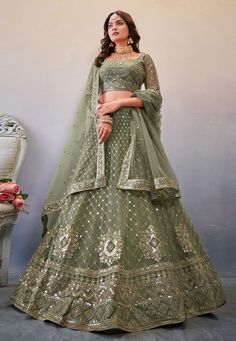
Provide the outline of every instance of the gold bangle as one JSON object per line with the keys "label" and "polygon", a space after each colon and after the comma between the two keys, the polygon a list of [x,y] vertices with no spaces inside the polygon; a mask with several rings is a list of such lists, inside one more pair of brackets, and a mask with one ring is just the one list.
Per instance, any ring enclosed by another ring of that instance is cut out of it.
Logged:
{"label": "gold bangle", "polygon": [[99,122],[107,122],[112,124],[113,120],[111,116],[109,115],[104,115],[99,117]]}
{"label": "gold bangle", "polygon": [[102,121],[99,121],[99,123],[107,123],[112,125],[114,124],[110,121],[104,121],[106,120]]}

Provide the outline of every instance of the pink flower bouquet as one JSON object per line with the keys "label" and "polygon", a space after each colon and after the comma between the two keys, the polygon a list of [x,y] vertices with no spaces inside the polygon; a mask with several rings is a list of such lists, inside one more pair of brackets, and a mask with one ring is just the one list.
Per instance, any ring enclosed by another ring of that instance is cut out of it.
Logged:
{"label": "pink flower bouquet", "polygon": [[10,203],[14,206],[16,210],[25,212],[26,213],[30,213],[25,210],[26,205],[24,201],[28,196],[28,194],[22,193],[20,186],[16,183],[11,181],[11,179],[0,179],[0,202],[6,202]]}

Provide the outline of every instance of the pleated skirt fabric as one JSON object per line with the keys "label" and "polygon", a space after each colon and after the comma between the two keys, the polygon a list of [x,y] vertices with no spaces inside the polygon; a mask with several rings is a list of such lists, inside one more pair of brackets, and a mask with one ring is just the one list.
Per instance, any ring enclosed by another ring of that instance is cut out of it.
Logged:
{"label": "pleated skirt fabric", "polygon": [[[127,331],[139,331],[167,324],[179,323],[188,318],[214,311],[226,302],[223,288],[215,269],[202,245],[197,233],[179,198],[175,198],[151,201],[149,192],[141,190],[125,190],[116,188],[123,158],[130,144],[130,119],[133,108],[123,107],[113,114],[113,131],[105,145],[107,187],[75,193],[68,197],[55,225],[46,233],[18,282],[13,295],[9,298],[9,302],[24,312],[39,320],[49,320],[68,328],[90,331],[118,328]],[[142,154],[137,162],[142,166]]]}

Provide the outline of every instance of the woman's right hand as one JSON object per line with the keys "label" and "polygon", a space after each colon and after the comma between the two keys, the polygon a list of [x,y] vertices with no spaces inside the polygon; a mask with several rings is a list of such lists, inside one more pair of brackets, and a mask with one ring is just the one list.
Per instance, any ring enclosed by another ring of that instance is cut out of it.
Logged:
{"label": "woman's right hand", "polygon": [[98,125],[98,134],[99,142],[100,144],[107,141],[110,135],[111,135],[112,129],[112,125],[108,123],[104,122],[100,122]]}

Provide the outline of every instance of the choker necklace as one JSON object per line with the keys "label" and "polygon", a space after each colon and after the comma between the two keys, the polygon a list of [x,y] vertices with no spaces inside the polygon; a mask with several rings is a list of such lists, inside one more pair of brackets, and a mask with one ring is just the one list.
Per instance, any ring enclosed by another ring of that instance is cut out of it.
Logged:
{"label": "choker necklace", "polygon": [[130,53],[134,51],[132,45],[128,45],[126,46],[115,46],[114,51],[116,53],[122,54],[129,53]]}
{"label": "choker necklace", "polygon": [[117,60],[117,61],[121,60],[125,60],[136,59],[137,57],[137,52],[134,51],[132,45],[128,45],[123,47],[119,46],[115,46],[114,51],[105,59],[108,60]]}

